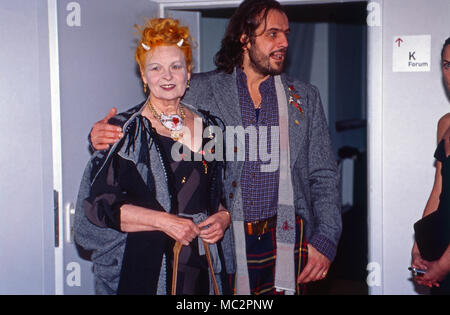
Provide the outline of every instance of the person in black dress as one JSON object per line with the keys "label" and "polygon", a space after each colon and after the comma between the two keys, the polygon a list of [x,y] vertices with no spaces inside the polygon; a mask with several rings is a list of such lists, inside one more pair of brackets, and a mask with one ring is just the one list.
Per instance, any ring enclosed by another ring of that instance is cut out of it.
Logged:
{"label": "person in black dress", "polygon": [[[438,146],[435,153],[436,163],[436,171],[434,185],[423,215],[423,217],[427,216],[437,210],[443,211],[447,214],[446,218],[450,217],[450,124],[450,113],[448,113],[439,120],[438,127]],[[439,295],[443,294],[450,295],[450,245],[440,258],[434,261],[425,261],[422,257],[416,242],[412,250],[412,267],[427,270],[423,276],[415,276],[414,279],[418,284],[425,285],[431,288],[431,294]],[[441,55],[441,61],[443,80],[445,86],[448,94],[450,95],[450,37],[444,43]],[[450,233],[450,220],[447,222],[448,230],[443,232]]]}

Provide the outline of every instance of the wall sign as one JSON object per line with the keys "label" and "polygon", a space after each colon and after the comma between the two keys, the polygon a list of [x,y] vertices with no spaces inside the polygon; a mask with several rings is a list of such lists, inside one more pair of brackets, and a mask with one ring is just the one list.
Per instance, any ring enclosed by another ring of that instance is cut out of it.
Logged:
{"label": "wall sign", "polygon": [[413,36],[395,36],[392,41],[393,47],[393,72],[430,72],[431,40],[431,35],[415,35]]}

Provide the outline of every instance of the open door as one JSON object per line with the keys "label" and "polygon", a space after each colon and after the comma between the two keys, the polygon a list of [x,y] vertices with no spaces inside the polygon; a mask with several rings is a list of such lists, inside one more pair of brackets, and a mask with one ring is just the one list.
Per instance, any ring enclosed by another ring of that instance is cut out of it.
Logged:
{"label": "open door", "polygon": [[[312,83],[319,89],[328,121],[335,153],[342,167],[343,187],[342,195],[346,204],[343,220],[346,227],[339,245],[338,255],[326,281],[322,281],[313,286],[311,292],[321,294],[343,293],[354,294],[368,294],[370,290],[366,281],[369,258],[369,244],[367,189],[367,109],[368,105],[367,82],[369,64],[372,77],[376,76],[379,65],[369,60],[368,50],[379,51],[376,40],[372,33],[380,31],[376,1],[339,0],[333,1],[310,1],[280,0],[288,15],[291,30],[285,71],[289,76]],[[200,17],[200,57],[201,71],[214,70],[213,57],[218,50],[229,19],[239,3],[225,3],[221,1],[196,2],[184,1],[161,1],[162,10],[176,17],[173,13],[186,14],[188,21],[181,19],[185,24],[194,19],[188,16],[193,13],[196,21]],[[370,89],[372,100],[378,97],[379,81],[371,81]]]}
{"label": "open door", "polygon": [[144,100],[143,88],[134,56],[136,36],[135,24],[142,25],[147,17],[158,17],[158,4],[145,0],[138,0],[125,2],[121,0],[74,1],[64,0],[49,0],[49,17],[55,19],[50,30],[52,46],[51,64],[54,74],[52,81],[54,93],[59,93],[60,97],[54,97],[52,102],[54,127],[54,174],[56,203],[59,207],[59,241],[56,248],[56,294],[94,294],[94,284],[90,254],[77,247],[73,241],[72,225],[74,209],[81,177],[89,156],[87,134],[92,126],[99,118],[104,117],[111,107],[116,106],[119,112],[137,104]]}

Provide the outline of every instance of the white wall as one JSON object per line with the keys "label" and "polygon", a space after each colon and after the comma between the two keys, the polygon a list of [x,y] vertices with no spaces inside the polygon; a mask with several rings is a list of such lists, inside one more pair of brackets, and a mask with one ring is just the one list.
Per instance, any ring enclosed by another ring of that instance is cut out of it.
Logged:
{"label": "white wall", "polygon": [[[371,111],[378,115],[369,117],[376,124],[371,127],[369,148],[375,149],[370,152],[372,172],[370,187],[377,189],[370,191],[371,207],[371,260],[381,264],[381,287],[372,288],[372,293],[389,294],[415,294],[416,292],[407,269],[410,263],[410,253],[413,243],[413,223],[420,218],[432,187],[434,175],[433,156],[436,145],[436,128],[438,119],[450,110],[449,104],[443,88],[439,64],[442,45],[445,39],[450,36],[450,20],[447,16],[450,12],[450,0],[386,0],[379,1],[382,5],[382,43],[383,47],[382,54],[382,108]],[[406,35],[422,35],[431,34],[431,71],[419,73],[393,73],[393,36]],[[372,51],[372,57],[379,58],[376,52]],[[382,137],[381,145],[376,144],[380,139],[376,137]],[[380,157],[382,161],[372,161]]]}

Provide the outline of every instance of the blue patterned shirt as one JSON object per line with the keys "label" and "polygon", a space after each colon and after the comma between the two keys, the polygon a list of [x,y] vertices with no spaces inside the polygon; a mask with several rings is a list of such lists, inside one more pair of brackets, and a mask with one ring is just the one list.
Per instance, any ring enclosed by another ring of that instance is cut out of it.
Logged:
{"label": "blue patterned shirt", "polygon": [[[249,141],[250,137],[248,133],[246,134],[245,149],[246,155],[243,167],[241,179],[241,186],[243,199],[244,215],[244,219],[249,222],[267,219],[276,215],[278,206],[279,168],[272,172],[261,172],[261,165],[267,164],[271,161],[262,161],[260,154],[261,149],[270,154],[271,152],[271,135],[270,130],[272,126],[279,126],[278,107],[274,80],[273,75],[259,85],[259,89],[261,96],[261,108],[258,114],[256,111],[247,86],[247,79],[245,74],[239,67],[237,70],[237,87],[244,130],[252,126],[256,129],[257,140]],[[259,135],[261,125],[267,127],[267,148],[258,148],[260,138]],[[251,148],[257,154],[257,158],[250,158],[249,153]]]}

